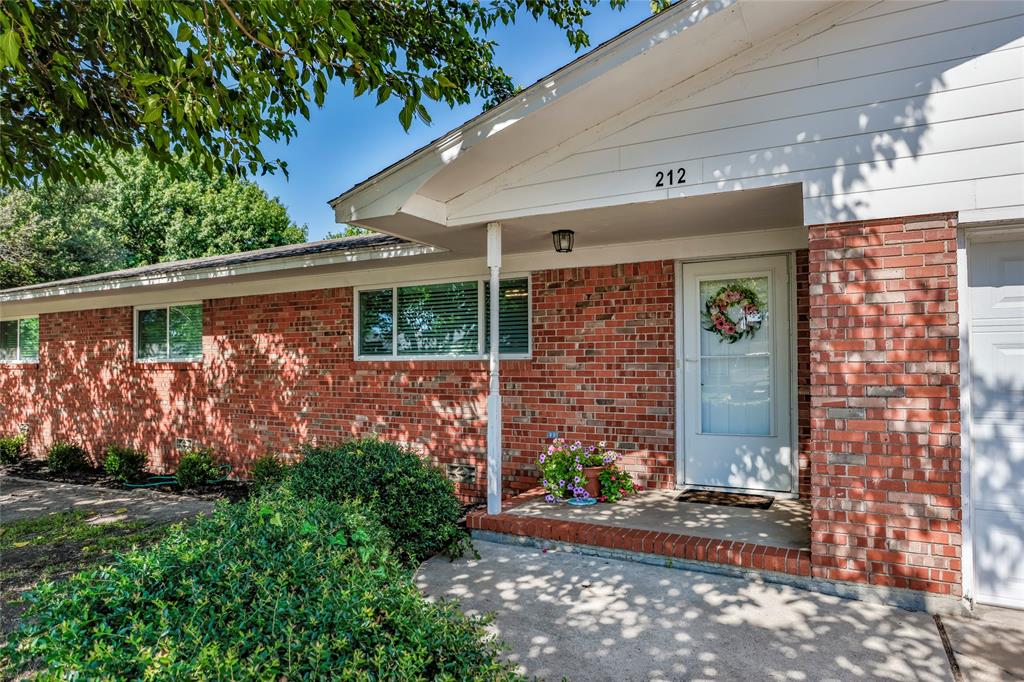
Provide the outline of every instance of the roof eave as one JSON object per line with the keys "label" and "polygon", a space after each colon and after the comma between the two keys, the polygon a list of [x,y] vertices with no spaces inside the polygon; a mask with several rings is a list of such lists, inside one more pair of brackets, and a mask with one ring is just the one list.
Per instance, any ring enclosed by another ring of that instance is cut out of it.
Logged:
{"label": "roof eave", "polygon": [[[604,61],[624,42],[645,32],[657,32],[662,24],[670,22],[677,13],[706,4],[712,0],[683,0],[620,33],[532,84],[498,105],[481,113],[347,190],[327,202],[331,208],[337,210],[339,205],[347,203],[355,204],[353,198],[402,173],[427,158],[433,153],[440,155],[455,142],[472,138],[475,130],[481,129],[507,116],[516,110],[533,111],[544,104],[547,99],[547,84],[553,80],[563,79],[571,73],[591,70],[590,74],[578,73],[576,77],[584,81],[589,81],[601,73]],[[339,217],[337,222],[353,222],[358,224],[358,216],[347,221]],[[724,5],[733,4],[727,0],[723,0]]]}
{"label": "roof eave", "polygon": [[12,303],[75,295],[100,293],[140,287],[166,285],[303,269],[315,267],[350,264],[379,260],[436,254],[444,252],[441,248],[422,244],[406,243],[389,246],[339,251],[322,254],[304,255],[224,266],[214,266],[187,271],[132,276],[76,284],[56,282],[51,286],[21,291],[17,290],[0,291],[0,303]]}

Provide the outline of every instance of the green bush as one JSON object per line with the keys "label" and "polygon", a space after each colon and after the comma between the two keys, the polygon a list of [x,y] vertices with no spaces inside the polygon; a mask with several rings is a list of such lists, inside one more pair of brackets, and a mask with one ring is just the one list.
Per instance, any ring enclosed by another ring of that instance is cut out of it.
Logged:
{"label": "green bush", "polygon": [[146,453],[127,447],[112,445],[106,450],[103,465],[105,472],[123,482],[132,482],[140,480],[143,476],[148,458]]}
{"label": "green bush", "polygon": [[79,445],[68,442],[54,442],[47,452],[47,464],[50,471],[59,474],[64,474],[86,470],[91,468],[91,463],[87,452]]}
{"label": "green bush", "polygon": [[440,552],[454,557],[461,555],[469,546],[468,535],[457,525],[464,510],[455,495],[453,484],[436,468],[431,466],[412,450],[390,442],[374,439],[364,439],[333,446],[306,447],[302,461],[292,467],[289,483],[300,495],[319,495],[332,500],[358,499],[374,507],[374,512],[389,531],[403,560],[413,564]]}
{"label": "green bush", "polygon": [[15,464],[23,458],[26,441],[26,437],[21,434],[12,434],[14,435],[0,436],[0,464]]}
{"label": "green bush", "polygon": [[322,679],[368,680],[463,679],[511,680],[517,678],[499,658],[497,645],[487,637],[481,621],[463,616],[452,602],[430,603],[420,595],[410,575],[391,554],[386,533],[353,503],[341,505],[321,499],[301,500],[282,487],[236,504],[220,504],[211,515],[174,529],[165,540],[149,548],[118,556],[112,565],[84,572],[58,583],[44,583],[29,596],[23,624],[0,653],[9,666],[0,676],[8,679],[29,668],[40,670],[40,679],[293,680]]}
{"label": "green bush", "polygon": [[183,489],[194,489],[220,477],[220,473],[217,460],[212,450],[207,448],[200,448],[187,451],[180,458],[175,476],[178,483]]}
{"label": "green bush", "polygon": [[288,467],[276,453],[269,453],[256,459],[253,463],[251,471],[251,483],[255,491],[260,491],[275,486],[283,480],[287,473]]}

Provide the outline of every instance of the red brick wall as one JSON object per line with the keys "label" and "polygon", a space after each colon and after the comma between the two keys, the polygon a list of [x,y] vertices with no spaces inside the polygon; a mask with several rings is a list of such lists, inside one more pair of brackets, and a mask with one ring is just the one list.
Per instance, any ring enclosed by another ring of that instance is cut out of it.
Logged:
{"label": "red brick wall", "polygon": [[[28,423],[32,449],[38,453],[56,439],[75,439],[96,452],[112,442],[148,449],[154,469],[173,468],[177,460],[174,439],[183,436],[218,448],[241,471],[250,459],[271,450],[290,451],[303,441],[332,441],[371,432],[412,444],[438,461],[476,464],[479,482],[459,490],[468,499],[484,499],[486,474],[486,363],[478,361],[355,362],[352,357],[352,291],[347,288],[206,301],[204,307],[204,362],[144,364],[132,362],[132,310],[126,307],[41,315],[39,366],[0,367],[0,432]],[[533,360],[504,361],[506,489],[524,490],[536,485],[534,459],[550,433],[616,443],[627,455],[627,463],[646,485],[673,484],[674,423],[673,408],[674,375],[672,262],[648,263],[534,273]]]}
{"label": "red brick wall", "polygon": [[[0,432],[28,423],[33,451],[40,453],[55,439],[74,439],[97,451],[111,443],[126,443],[149,451],[154,469],[173,469],[179,456],[173,441],[179,436],[217,447],[240,471],[253,458],[269,451],[292,451],[301,442],[328,442],[372,432],[412,444],[438,461],[476,465],[479,483],[459,488],[465,499],[482,500],[485,495],[487,363],[478,361],[356,362],[352,359],[352,292],[346,288],[205,301],[203,363],[140,364],[132,362],[132,310],[127,307],[41,315],[40,366],[0,368]],[[535,457],[552,433],[591,441],[606,440],[626,453],[625,463],[645,486],[669,487],[674,484],[675,421],[673,265],[672,261],[546,271],[533,273],[533,358],[503,361],[505,490],[513,493],[536,486]],[[808,370],[806,300],[806,251],[798,255],[798,355],[801,408],[801,492],[809,478],[806,441]]]}
{"label": "red brick wall", "polygon": [[812,563],[815,576],[956,595],[961,594],[961,533],[958,386],[959,380],[955,216],[930,216],[810,227],[810,296]]}

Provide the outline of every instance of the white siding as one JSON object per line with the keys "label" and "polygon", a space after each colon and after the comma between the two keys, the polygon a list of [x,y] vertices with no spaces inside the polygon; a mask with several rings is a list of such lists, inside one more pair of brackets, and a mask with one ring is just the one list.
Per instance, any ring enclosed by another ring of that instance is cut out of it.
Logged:
{"label": "white siding", "polygon": [[[882,3],[699,92],[688,95],[686,82],[677,86],[675,103],[657,110],[527,178],[498,178],[492,195],[472,205],[453,208],[450,221],[461,222],[794,183],[803,184],[805,224],[957,210],[963,221],[1024,215],[1024,5],[1010,1],[974,2],[956,1],[910,5]],[[664,189],[654,187],[656,171],[685,166],[687,184]]]}

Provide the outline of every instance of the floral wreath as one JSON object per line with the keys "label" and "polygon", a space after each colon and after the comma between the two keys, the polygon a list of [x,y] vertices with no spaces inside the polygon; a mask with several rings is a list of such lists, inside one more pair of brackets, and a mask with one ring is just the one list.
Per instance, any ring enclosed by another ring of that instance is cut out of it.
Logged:
{"label": "floral wreath", "polygon": [[[718,335],[721,340],[732,344],[746,336],[752,337],[760,327],[763,320],[762,303],[756,293],[750,288],[740,285],[733,285],[722,287],[705,301],[705,309],[701,316],[703,329]],[[729,311],[738,308],[740,313],[739,319],[733,318]]]}

